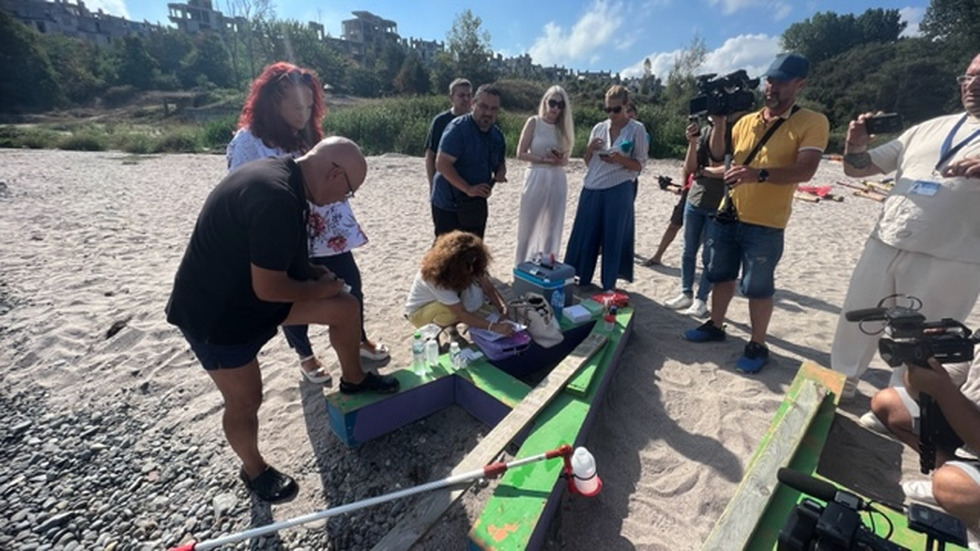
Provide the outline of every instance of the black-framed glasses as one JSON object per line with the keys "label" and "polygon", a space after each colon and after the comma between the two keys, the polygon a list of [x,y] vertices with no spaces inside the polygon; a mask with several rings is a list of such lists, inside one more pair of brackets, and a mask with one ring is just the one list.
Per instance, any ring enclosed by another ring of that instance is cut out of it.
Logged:
{"label": "black-framed glasses", "polygon": [[623,110],[623,105],[609,107],[607,106],[603,108],[604,110],[607,114],[612,113],[618,114],[619,113]]}
{"label": "black-framed glasses", "polygon": [[567,106],[563,100],[559,100],[549,99],[547,103],[550,108],[554,108],[563,109]]}
{"label": "black-framed glasses", "polygon": [[956,77],[957,83],[961,85],[961,86],[965,85],[967,86],[972,84],[980,79],[980,75],[969,75],[965,74]]}
{"label": "black-framed glasses", "polygon": [[355,197],[355,191],[351,184],[346,170],[337,163],[333,163],[336,167],[340,168],[343,174],[346,185],[348,190],[345,194],[345,199],[351,199]]}

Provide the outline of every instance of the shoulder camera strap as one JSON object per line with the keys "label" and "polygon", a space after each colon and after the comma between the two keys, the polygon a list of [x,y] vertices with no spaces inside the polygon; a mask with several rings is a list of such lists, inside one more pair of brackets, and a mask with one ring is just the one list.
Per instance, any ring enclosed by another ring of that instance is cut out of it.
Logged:
{"label": "shoulder camera strap", "polygon": [[749,165],[764,145],[781,125],[800,109],[799,105],[794,105],[788,117],[780,119],[774,123],[752,150],[747,157],[741,164],[745,166]]}

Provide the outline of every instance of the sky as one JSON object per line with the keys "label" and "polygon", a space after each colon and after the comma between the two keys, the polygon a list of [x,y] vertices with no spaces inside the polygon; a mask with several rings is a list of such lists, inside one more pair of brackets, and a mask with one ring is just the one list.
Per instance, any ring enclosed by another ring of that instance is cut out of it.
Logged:
{"label": "sky", "polygon": [[[619,72],[623,77],[642,76],[644,60],[649,57],[654,74],[665,79],[678,53],[690,47],[697,38],[703,39],[709,53],[699,72],[724,74],[744,67],[752,77],[760,75],[781,50],[779,39],[786,28],[819,12],[853,13],[858,15],[870,8],[896,9],[907,24],[905,35],[916,35],[929,0],[633,0],[554,0],[550,1],[498,0],[470,5],[442,0],[384,0],[360,1],[272,0],[277,18],[322,23],[331,36],[341,36],[341,20],[352,18],[351,11],[364,10],[396,22],[399,36],[444,41],[456,17],[467,7],[482,20],[482,28],[490,33],[491,48],[507,57],[529,53],[536,64],[564,66],[571,69]],[[135,19],[169,24],[167,0],[83,0],[87,8]],[[232,15],[229,5],[240,4],[243,0],[213,0],[214,8]]]}

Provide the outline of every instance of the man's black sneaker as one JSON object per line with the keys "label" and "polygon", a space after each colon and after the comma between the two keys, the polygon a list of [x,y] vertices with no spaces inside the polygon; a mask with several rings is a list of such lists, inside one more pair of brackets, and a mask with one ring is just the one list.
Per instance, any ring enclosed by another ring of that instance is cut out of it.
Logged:
{"label": "man's black sneaker", "polygon": [[249,490],[256,496],[264,501],[275,504],[292,500],[298,493],[298,485],[293,478],[278,471],[271,466],[267,466],[264,471],[255,478],[250,480],[243,469],[239,474],[240,478]]}
{"label": "man's black sneaker", "polygon": [[726,335],[723,328],[716,327],[710,319],[696,329],[689,330],[684,333],[684,338],[689,341],[699,343],[703,342],[720,341],[725,341]]}
{"label": "man's black sneaker", "polygon": [[400,385],[399,381],[394,376],[381,376],[371,372],[367,372],[364,379],[359,384],[351,383],[341,379],[339,388],[341,393],[348,394],[352,394],[364,392],[375,392],[385,394],[398,392]]}

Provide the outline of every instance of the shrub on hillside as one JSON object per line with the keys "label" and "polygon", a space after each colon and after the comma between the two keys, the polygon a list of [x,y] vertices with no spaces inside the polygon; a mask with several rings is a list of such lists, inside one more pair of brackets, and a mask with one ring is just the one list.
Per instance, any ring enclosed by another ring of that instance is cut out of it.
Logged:
{"label": "shrub on hillside", "polygon": [[541,83],[518,79],[504,79],[495,83],[497,87],[501,90],[501,105],[503,109],[519,112],[537,112],[540,100],[542,96],[549,86],[547,86]]}
{"label": "shrub on hillside", "polygon": [[105,108],[113,108],[121,106],[132,100],[138,94],[138,89],[132,85],[123,85],[109,88],[102,96],[102,102]]}

